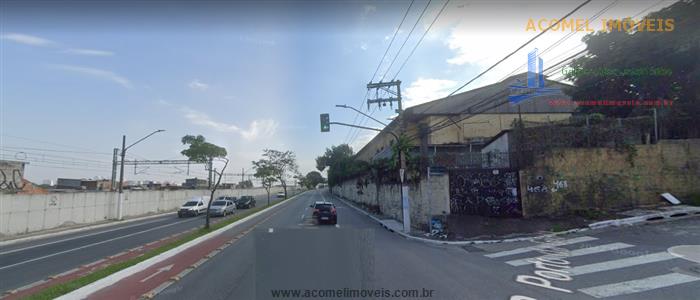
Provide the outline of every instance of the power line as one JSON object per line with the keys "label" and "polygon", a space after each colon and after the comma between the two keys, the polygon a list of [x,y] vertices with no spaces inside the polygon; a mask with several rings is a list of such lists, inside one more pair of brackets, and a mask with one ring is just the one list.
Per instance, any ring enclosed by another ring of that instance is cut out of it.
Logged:
{"label": "power line", "polygon": [[[450,126],[459,122],[462,122],[467,119],[491,109],[496,108],[502,105],[509,103],[510,101],[506,100],[499,103],[497,103],[478,112],[471,113],[467,116],[455,122],[450,119],[448,123],[447,120],[444,120],[435,124],[429,128],[429,133],[437,131]],[[572,61],[577,58],[582,54],[586,53],[588,49],[584,49],[549,67],[542,72],[544,73],[550,70],[554,69],[555,71],[562,68],[566,63]],[[476,106],[481,105],[496,98],[501,97],[502,92],[493,96],[483,100],[478,103],[473,105],[462,111],[459,114],[463,113],[468,110]],[[635,17],[639,15],[662,2],[663,0],[648,7],[635,15]],[[560,65],[562,65],[561,68],[555,68]],[[607,10],[610,6],[610,5],[604,9]],[[631,38],[630,34],[627,38]],[[415,135],[410,138],[415,138]],[[575,47],[570,50],[576,49]]]}
{"label": "power line", "polygon": [[457,89],[448,95],[447,98],[453,95],[457,92],[485,74],[491,70],[502,62],[509,58],[520,50],[545,33],[565,19],[574,13],[587,4],[591,2],[591,0],[586,0],[570,12],[558,20],[556,23],[552,24],[547,28],[526,42],[497,62],[484,71],[479,74]]}
{"label": "power line", "polygon": [[394,76],[393,75],[392,82],[397,77],[404,67],[410,58],[421,43],[422,41],[428,33],[450,1],[451,0],[447,0],[444,4],[431,23],[409,54],[404,61]]}
{"label": "power line", "polygon": [[[375,71],[370,80],[371,83],[374,79],[385,59],[392,45],[410,10],[413,5],[415,0],[412,0],[408,7],[395,31],[389,44],[386,49],[384,54],[379,62]],[[356,128],[350,127],[348,131],[344,140],[345,144],[351,143],[350,137],[357,134],[358,129]],[[360,118],[360,122],[366,122],[365,117],[356,112],[352,124],[357,124],[358,117]],[[366,100],[369,94],[369,90],[368,90],[357,108],[360,110],[362,105]],[[354,141],[354,138],[351,139]]]}
{"label": "power line", "polygon": [[373,81],[389,51],[398,33],[408,14],[411,8],[415,1],[416,0],[412,0],[403,17],[401,21],[395,31],[390,42],[375,71],[370,81],[371,82]]}
{"label": "power line", "polygon": [[411,29],[406,38],[400,47],[389,66],[384,74],[380,79],[380,81],[384,78],[385,78],[388,73],[396,60],[401,52],[406,43],[410,38],[413,32],[419,23],[430,4],[431,4],[432,0],[429,0]]}
{"label": "power line", "polygon": [[[545,33],[550,29],[577,11],[585,5],[589,3],[592,0],[587,0],[578,6],[561,18],[555,23],[551,25],[543,31],[523,44],[487,69],[476,76],[463,85],[458,88],[454,91],[445,97],[446,98],[450,97],[463,88],[469,84],[482,76],[510,57],[530,43]],[[447,118],[447,120],[444,120],[433,125],[428,128],[429,133],[435,131],[430,129],[442,126],[442,124],[448,123],[456,124],[451,118]],[[438,101],[436,100],[431,104],[427,107],[421,111],[422,114],[434,106]],[[482,101],[463,110],[459,114],[472,109],[475,105],[479,105],[485,102],[483,99]]]}

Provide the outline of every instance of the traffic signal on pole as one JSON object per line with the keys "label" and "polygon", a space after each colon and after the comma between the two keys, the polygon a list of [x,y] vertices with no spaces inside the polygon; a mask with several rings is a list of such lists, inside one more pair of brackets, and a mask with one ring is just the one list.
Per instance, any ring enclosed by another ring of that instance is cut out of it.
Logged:
{"label": "traffic signal on pole", "polygon": [[329,132],[330,130],[330,125],[329,114],[325,113],[320,115],[321,131],[322,132]]}

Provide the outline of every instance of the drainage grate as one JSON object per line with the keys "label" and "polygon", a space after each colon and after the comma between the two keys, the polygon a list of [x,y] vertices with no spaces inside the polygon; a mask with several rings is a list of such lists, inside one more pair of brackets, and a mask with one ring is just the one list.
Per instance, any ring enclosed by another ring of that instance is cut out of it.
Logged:
{"label": "drainage grate", "polygon": [[676,213],[669,216],[671,217],[675,217],[686,216],[689,214],[687,213],[684,212],[680,213]]}
{"label": "drainage grate", "polygon": [[657,216],[655,217],[647,218],[646,221],[650,221],[661,220],[665,218],[662,216]]}

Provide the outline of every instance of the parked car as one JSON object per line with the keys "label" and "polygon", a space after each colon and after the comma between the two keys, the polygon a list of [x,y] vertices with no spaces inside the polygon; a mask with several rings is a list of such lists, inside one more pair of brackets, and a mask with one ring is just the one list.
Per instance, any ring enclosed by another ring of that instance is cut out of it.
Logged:
{"label": "parked car", "polygon": [[236,197],[230,196],[220,196],[215,199],[217,200],[224,200],[231,201],[235,202],[237,199]]}
{"label": "parked car", "polygon": [[327,223],[333,224],[333,225],[337,224],[337,213],[335,205],[330,202],[318,201],[310,205],[314,210],[312,216],[316,220],[318,224]]}
{"label": "parked car", "polygon": [[236,200],[236,208],[248,208],[255,207],[256,203],[255,197],[251,196],[242,196]]}
{"label": "parked car", "polygon": [[236,205],[233,200],[225,200],[225,196],[224,199],[218,199],[214,201],[209,209],[209,216],[225,216],[231,214],[235,212]]}
{"label": "parked car", "polygon": [[284,192],[280,192],[276,194],[276,197],[279,198],[283,198],[285,197],[285,193]]}
{"label": "parked car", "polygon": [[195,197],[184,204],[179,208],[178,213],[178,217],[195,216],[206,212],[207,206],[209,200],[209,196],[201,196],[199,197]]}

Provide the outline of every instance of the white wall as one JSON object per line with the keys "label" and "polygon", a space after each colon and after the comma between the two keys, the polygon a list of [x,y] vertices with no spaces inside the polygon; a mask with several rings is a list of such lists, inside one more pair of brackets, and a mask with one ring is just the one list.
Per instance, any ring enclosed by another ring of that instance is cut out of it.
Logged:
{"label": "white wall", "polygon": [[[424,178],[418,183],[409,183],[409,195],[411,226],[419,228],[421,224],[428,224],[429,219],[434,215],[450,214],[449,193],[449,176],[445,175],[443,176],[431,176],[431,179]],[[333,193],[346,199],[368,206],[374,206],[378,208],[383,215],[401,221],[403,218],[400,197],[400,184],[384,184],[377,187],[375,183],[368,181],[366,185],[362,184],[358,185],[358,179],[345,181],[341,185],[332,187]]]}
{"label": "white wall", "polygon": [[[64,226],[91,223],[112,219],[116,217],[116,201],[118,193],[110,192],[77,192],[75,193],[55,193],[35,195],[0,194],[0,236],[17,235]],[[166,212],[175,210],[187,200],[195,196],[210,195],[210,190],[144,191],[128,191],[124,191],[123,214],[125,218],[141,216],[149,214]],[[224,195],[238,196],[245,195],[257,196],[266,194],[265,190],[261,188],[233,190],[218,190],[215,196]],[[271,193],[277,193],[283,189],[274,186]]]}

